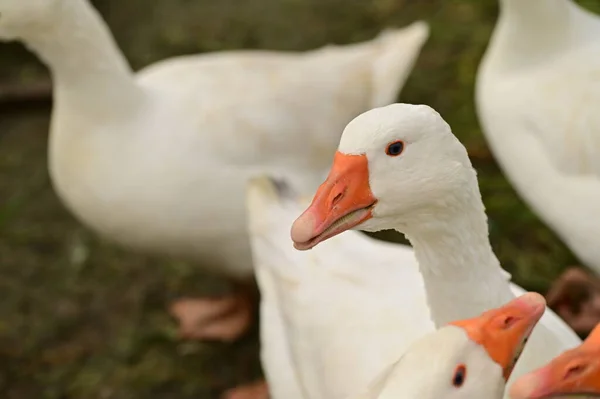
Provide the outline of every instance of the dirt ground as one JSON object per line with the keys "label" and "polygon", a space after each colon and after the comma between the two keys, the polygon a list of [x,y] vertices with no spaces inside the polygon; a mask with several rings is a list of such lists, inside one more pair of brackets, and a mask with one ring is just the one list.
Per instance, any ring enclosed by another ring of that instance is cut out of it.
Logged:
{"label": "dirt ground", "polygon": [[[227,288],[223,282],[200,273],[195,265],[174,259],[149,258],[115,246],[98,238],[68,214],[53,192],[46,168],[47,135],[50,109],[48,101],[20,106],[0,107],[0,393],[2,399],[121,399],[136,398],[157,399],[216,398],[223,389],[260,376],[256,327],[247,337],[232,345],[179,341],[174,323],[166,312],[166,304],[176,296],[220,291]],[[474,74],[497,15],[496,0],[219,0],[100,0],[92,1],[105,17],[118,42],[135,69],[173,55],[241,48],[304,50],[331,43],[348,43],[368,39],[387,26],[401,26],[420,18],[431,22],[432,34],[400,99],[405,102],[430,104],[444,116],[469,151],[479,175],[483,198],[489,215],[492,244],[503,265],[524,288],[544,292],[555,277],[576,259],[520,200],[500,172],[489,153],[476,120],[473,103]],[[28,85],[50,82],[46,69],[19,44],[1,44],[0,49],[0,88],[10,84]],[[600,0],[579,1],[587,7],[600,13]],[[388,233],[381,236],[395,240],[402,239],[396,234]]]}

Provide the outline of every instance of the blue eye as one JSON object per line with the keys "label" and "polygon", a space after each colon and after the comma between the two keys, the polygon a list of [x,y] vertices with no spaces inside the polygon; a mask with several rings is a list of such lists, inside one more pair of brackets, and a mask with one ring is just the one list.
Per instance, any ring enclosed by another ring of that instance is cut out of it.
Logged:
{"label": "blue eye", "polygon": [[396,156],[400,155],[403,151],[404,147],[404,142],[400,140],[398,140],[393,142],[389,143],[386,149],[386,154],[389,156]]}
{"label": "blue eye", "polygon": [[463,385],[466,379],[467,372],[466,367],[465,365],[461,364],[456,367],[454,375],[452,381],[454,387],[459,388]]}

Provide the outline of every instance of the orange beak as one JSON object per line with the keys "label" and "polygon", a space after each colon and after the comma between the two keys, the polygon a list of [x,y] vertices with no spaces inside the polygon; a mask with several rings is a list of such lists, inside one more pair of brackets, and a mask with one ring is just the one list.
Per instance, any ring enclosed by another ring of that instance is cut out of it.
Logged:
{"label": "orange beak", "polygon": [[512,386],[510,390],[510,396],[515,399],[533,399],[557,396],[600,396],[600,325],[598,325],[580,346],[565,352],[554,359],[546,366],[525,375],[518,379]]}
{"label": "orange beak", "polygon": [[319,243],[356,226],[372,217],[372,208],[376,201],[370,189],[368,163],[366,155],[347,155],[337,151],[334,157],[333,165],[326,180],[318,189],[309,208],[294,222],[291,231],[291,235],[295,248],[302,250],[310,249]]}
{"label": "orange beak", "polygon": [[463,328],[467,333],[470,339],[483,347],[487,352],[491,359],[502,367],[505,380],[508,379],[520,354],[531,332],[545,311],[546,303],[543,297],[536,293],[527,293],[513,300],[502,307],[488,311],[477,317],[471,319],[454,322],[449,324]]}

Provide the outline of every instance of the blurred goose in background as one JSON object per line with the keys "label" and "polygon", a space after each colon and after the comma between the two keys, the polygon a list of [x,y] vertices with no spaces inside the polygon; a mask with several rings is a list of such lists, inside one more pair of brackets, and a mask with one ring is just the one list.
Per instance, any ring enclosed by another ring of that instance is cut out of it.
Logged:
{"label": "blurred goose in background", "polygon": [[510,389],[510,396],[514,399],[530,399],[580,397],[585,398],[600,397],[600,323],[592,332],[582,345],[566,352],[554,359],[547,365],[522,377],[513,384]]}
{"label": "blurred goose in background", "polygon": [[445,398],[468,399],[501,399],[504,393],[506,382],[527,341],[528,337],[545,310],[545,300],[540,294],[528,293],[496,309],[491,310],[471,319],[456,321],[434,332],[428,334],[414,342],[402,357],[378,377],[370,386],[366,393],[352,398],[357,399],[434,399]]}
{"label": "blurred goose in background", "polygon": [[600,114],[596,106],[600,103],[600,18],[569,0],[500,0],[500,15],[488,47],[479,67],[476,85],[476,102],[479,119],[491,150],[504,172],[519,194],[560,237],[583,263],[600,273],[600,221]]}
{"label": "blurred goose in background", "polygon": [[147,252],[187,257],[200,263],[206,270],[228,276],[240,287],[234,296],[179,302],[171,309],[181,322],[182,334],[191,338],[231,340],[243,333],[251,320],[250,290],[253,274],[245,222],[244,197],[246,179],[256,173],[268,173],[290,179],[303,193],[314,189],[326,171],[339,139],[339,130],[355,115],[369,108],[393,102],[406,79],[428,35],[428,25],[419,21],[405,28],[386,31],[372,41],[345,46],[329,46],[309,52],[238,51],[179,57],[163,61],[134,74],[97,11],[85,0],[0,0],[0,40],[20,40],[49,66],[55,86],[49,149],[49,168],[54,187],[65,205],[85,224],[112,241]]}
{"label": "blurred goose in background", "polygon": [[[475,173],[464,147],[453,134],[449,126],[436,111],[425,105],[394,104],[371,110],[357,117],[345,128],[328,177],[320,187],[308,209],[294,223],[290,233],[297,249],[309,249],[349,229],[373,231],[395,229],[405,234],[413,246],[416,260],[408,263],[400,256],[394,261],[407,277],[399,279],[394,275],[385,275],[386,269],[380,269],[380,253],[375,245],[356,243],[338,258],[347,257],[336,269],[341,270],[348,265],[348,273],[361,267],[365,276],[382,273],[380,289],[370,290],[374,302],[380,297],[387,301],[388,295],[413,296],[412,300],[406,300],[385,328],[392,329],[397,341],[386,342],[388,359],[397,358],[412,340],[426,332],[455,320],[471,317],[506,303],[524,290],[510,284],[490,246],[486,217]],[[516,377],[543,364],[559,353],[582,342],[574,332],[552,312],[547,312],[532,336],[532,341],[515,370]],[[345,302],[328,323],[334,327],[317,324],[328,336],[359,335],[362,325],[347,321],[351,331],[335,330],[337,324],[354,315],[354,308],[367,306],[360,293],[355,295],[358,303]],[[313,350],[313,356],[324,356],[319,361],[312,359],[316,385],[329,373],[328,366],[333,363],[333,349],[323,347]],[[341,369],[361,369],[347,379],[353,382],[363,373],[373,379],[369,365],[354,360],[341,350],[339,356],[348,356],[340,362]],[[307,253],[305,268],[318,268],[323,253],[335,251],[324,246],[322,252]],[[346,279],[346,287],[353,287],[357,291],[365,290],[370,277],[358,278]],[[360,346],[375,345],[367,335],[353,342],[360,348],[344,348],[347,352],[361,350]],[[310,325],[315,313],[324,311],[312,309],[310,313],[293,313],[295,317]],[[372,260],[353,265],[359,251],[365,251],[364,257]],[[332,299],[325,297],[321,306],[325,307]],[[370,309],[375,315],[379,307]]]}

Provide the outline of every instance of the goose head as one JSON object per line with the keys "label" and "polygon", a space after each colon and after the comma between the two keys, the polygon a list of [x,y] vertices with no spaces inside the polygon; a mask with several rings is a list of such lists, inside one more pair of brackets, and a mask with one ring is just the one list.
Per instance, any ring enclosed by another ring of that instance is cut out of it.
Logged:
{"label": "goose head", "polygon": [[[38,32],[42,34],[47,30],[51,28],[54,21],[52,17],[53,13],[60,12],[61,5],[66,2],[63,0],[0,0],[0,40],[16,40],[21,39],[23,35]],[[74,2],[80,0],[70,0]]]}
{"label": "goose head", "polygon": [[435,110],[425,105],[392,104],[365,112],[350,122],[344,130],[328,177],[318,189],[310,206],[293,224],[291,234],[295,247],[300,250],[309,249],[321,242],[346,230],[354,228],[369,231],[397,229],[403,232],[411,227],[432,225],[440,222],[444,215],[449,216],[460,213],[466,204],[478,204],[482,209],[475,172],[472,167],[465,148],[452,133],[450,127]]}
{"label": "goose head", "polygon": [[547,365],[519,378],[510,388],[510,396],[514,399],[530,399],[578,397],[582,398],[600,397],[600,325],[598,325],[580,346],[565,352],[554,359]]}
{"label": "goose head", "polygon": [[400,378],[395,379],[390,377],[385,383],[384,391],[402,393],[402,397],[420,399],[501,398],[504,391],[506,382],[531,332],[545,311],[545,300],[541,295],[534,293],[527,293],[500,307],[490,310],[474,318],[454,322],[421,338],[412,345],[398,362],[393,373]]}

